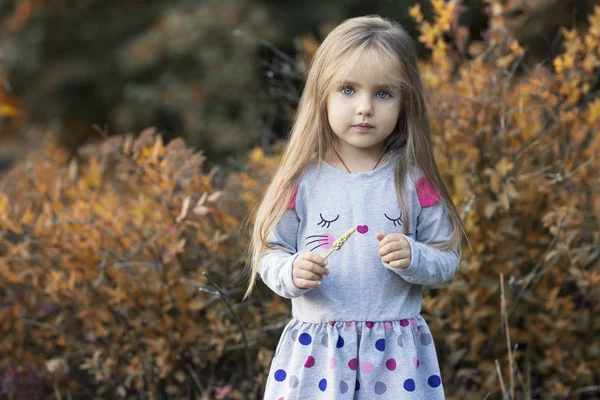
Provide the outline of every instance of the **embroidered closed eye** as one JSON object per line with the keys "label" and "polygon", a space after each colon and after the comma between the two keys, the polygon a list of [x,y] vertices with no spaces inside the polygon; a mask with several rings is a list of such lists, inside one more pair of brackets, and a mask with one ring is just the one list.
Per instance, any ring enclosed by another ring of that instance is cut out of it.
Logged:
{"label": "embroidered closed eye", "polygon": [[327,220],[321,215],[323,214],[319,214],[321,219],[321,221],[317,224],[320,226],[324,228],[329,228],[331,224],[339,219],[339,214],[335,219],[331,220]]}
{"label": "embroidered closed eye", "polygon": [[389,220],[392,221],[394,226],[401,226],[403,222],[402,217],[402,216],[399,217],[395,219],[394,218],[390,218],[386,213],[384,213],[385,217]]}

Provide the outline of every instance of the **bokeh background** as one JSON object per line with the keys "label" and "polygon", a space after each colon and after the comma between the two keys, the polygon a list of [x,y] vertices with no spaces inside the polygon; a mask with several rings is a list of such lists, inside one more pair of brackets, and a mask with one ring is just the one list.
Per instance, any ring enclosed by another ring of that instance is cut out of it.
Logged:
{"label": "bokeh background", "polygon": [[398,21],[411,32],[419,49],[421,73],[429,98],[438,165],[464,222],[467,236],[459,273],[447,284],[426,288],[423,310],[435,337],[448,399],[591,399],[600,398],[600,246],[599,153],[600,3],[596,0],[333,1],[245,0],[4,0],[0,5],[0,397],[10,399],[88,398],[175,399],[260,399],[277,340],[290,315],[290,304],[260,284],[251,299],[241,302],[245,287],[246,250],[252,210],[274,172],[299,98],[308,62],[329,30],[348,17],[375,13]]}

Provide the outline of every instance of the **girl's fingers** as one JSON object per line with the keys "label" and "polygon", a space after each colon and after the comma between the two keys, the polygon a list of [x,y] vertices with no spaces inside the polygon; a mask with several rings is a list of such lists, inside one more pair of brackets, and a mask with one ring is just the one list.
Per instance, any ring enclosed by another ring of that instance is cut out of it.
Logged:
{"label": "girl's fingers", "polygon": [[384,246],[379,249],[379,255],[383,257],[392,252],[405,249],[406,247],[403,242],[399,241],[394,241],[384,245]]}
{"label": "girl's fingers", "polygon": [[304,288],[305,289],[317,287],[321,285],[321,281],[315,281],[307,280],[300,278],[299,278],[295,280],[295,284],[300,288]]}
{"label": "girl's fingers", "polygon": [[384,234],[384,236],[380,239],[380,247],[392,242],[399,241],[403,240],[404,235],[400,233],[392,233],[388,234]]}
{"label": "girl's fingers", "polygon": [[324,267],[327,265],[327,260],[322,257],[319,255],[313,252],[304,252],[299,255],[300,258],[306,261],[314,263]]}
{"label": "girl's fingers", "polygon": [[307,264],[303,264],[301,267],[302,269],[313,272],[320,275],[327,275],[329,274],[329,270],[317,264],[310,262]]}
{"label": "girl's fingers", "polygon": [[323,279],[322,275],[317,274],[310,271],[305,270],[301,269],[296,274],[297,277],[303,279],[313,281],[319,281]]}
{"label": "girl's fingers", "polygon": [[403,249],[403,250],[396,251],[389,253],[386,255],[382,257],[383,262],[388,262],[401,260],[408,259],[410,255],[408,251]]}
{"label": "girl's fingers", "polygon": [[398,260],[390,262],[390,266],[393,268],[399,268],[404,269],[408,268],[410,264],[410,260],[408,259],[404,259],[402,260]]}

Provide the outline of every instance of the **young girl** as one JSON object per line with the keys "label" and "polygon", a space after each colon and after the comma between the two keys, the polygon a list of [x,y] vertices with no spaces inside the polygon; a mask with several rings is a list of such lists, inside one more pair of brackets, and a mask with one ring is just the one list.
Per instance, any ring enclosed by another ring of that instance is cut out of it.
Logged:
{"label": "young girl", "polygon": [[[446,282],[458,269],[462,227],[458,214],[442,181],[434,160],[425,98],[417,67],[417,59],[411,37],[397,24],[376,16],[348,19],[329,34],[314,56],[286,150],[281,163],[257,212],[252,237],[253,264],[248,296],[258,276],[278,295],[292,299],[293,318],[285,328],[278,344],[269,374],[264,398],[269,400],[316,399],[444,399],[444,393],[435,347],[427,324],[421,316],[422,286]],[[339,248],[333,243],[345,235],[348,240]]]}

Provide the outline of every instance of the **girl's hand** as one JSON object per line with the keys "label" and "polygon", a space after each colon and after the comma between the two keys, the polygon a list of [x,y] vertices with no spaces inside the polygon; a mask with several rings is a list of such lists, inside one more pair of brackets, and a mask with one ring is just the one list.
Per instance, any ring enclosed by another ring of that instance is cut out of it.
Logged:
{"label": "girl's hand", "polygon": [[410,265],[411,257],[411,251],[410,246],[403,234],[397,233],[387,234],[380,232],[375,236],[379,241],[379,254],[384,262],[389,263],[392,268],[406,269]]}
{"label": "girl's hand", "polygon": [[328,261],[316,253],[308,251],[304,251],[298,255],[293,264],[293,268],[292,272],[294,284],[299,288],[303,288],[303,289],[316,287],[320,285],[324,275],[329,275],[329,270],[325,268]]}

